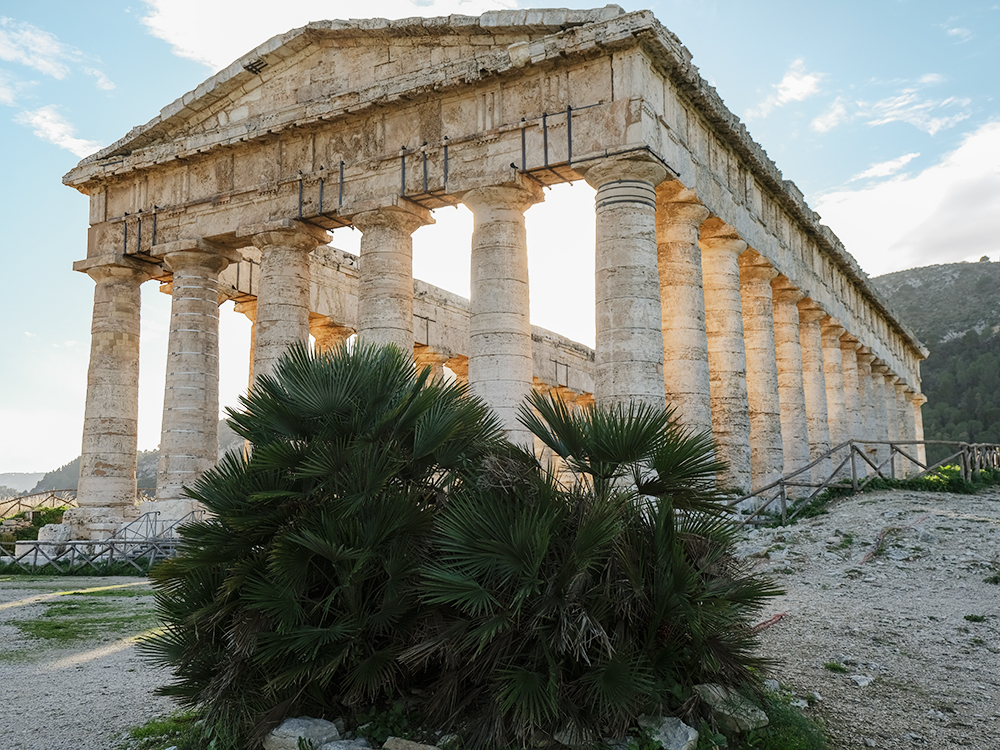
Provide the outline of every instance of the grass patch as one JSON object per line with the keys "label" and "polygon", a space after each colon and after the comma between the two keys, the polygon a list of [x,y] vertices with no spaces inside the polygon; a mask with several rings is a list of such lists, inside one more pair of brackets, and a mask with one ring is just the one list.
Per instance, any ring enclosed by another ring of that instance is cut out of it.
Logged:
{"label": "grass patch", "polygon": [[985,583],[996,585],[1000,585],[1000,573],[996,573],[983,579]]}
{"label": "grass patch", "polygon": [[979,623],[984,622],[987,618],[982,615],[972,614],[968,614],[963,617],[967,621],[975,623]]}
{"label": "grass patch", "polygon": [[840,674],[847,674],[849,671],[845,666],[838,662],[832,661],[824,663],[823,667],[829,671]]}
{"label": "grass patch", "polygon": [[739,749],[766,750],[826,750],[830,749],[829,739],[823,727],[788,702],[791,696],[781,697],[774,696],[763,708],[769,719],[768,726],[748,732],[745,736],[738,739],[738,744],[732,746]]}
{"label": "grass patch", "polygon": [[164,750],[169,747],[175,747],[179,750],[199,750],[206,747],[200,714],[195,711],[181,710],[167,716],[154,718],[142,725],[128,730],[127,740],[118,746],[121,750]]}
{"label": "grass patch", "polygon": [[[67,595],[47,602],[45,612],[38,618],[8,620],[5,624],[15,627],[30,638],[46,642],[52,645],[63,645],[77,641],[96,640],[106,634],[117,636],[141,632],[156,626],[158,622],[150,599],[149,606],[134,601],[116,602],[103,597],[116,596],[132,597],[136,594],[128,589]],[[18,652],[12,652],[11,656],[16,656]],[[102,598],[92,598],[95,594]]]}

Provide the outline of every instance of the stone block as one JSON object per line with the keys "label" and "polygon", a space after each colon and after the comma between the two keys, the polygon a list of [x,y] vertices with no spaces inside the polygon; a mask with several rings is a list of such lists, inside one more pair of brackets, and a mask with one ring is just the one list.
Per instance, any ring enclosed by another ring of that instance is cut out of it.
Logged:
{"label": "stone block", "polygon": [[340,739],[340,734],[335,724],[326,720],[307,717],[288,718],[270,733],[264,742],[264,750],[299,750],[299,738],[312,742],[314,747],[320,747],[327,743],[335,742]]}

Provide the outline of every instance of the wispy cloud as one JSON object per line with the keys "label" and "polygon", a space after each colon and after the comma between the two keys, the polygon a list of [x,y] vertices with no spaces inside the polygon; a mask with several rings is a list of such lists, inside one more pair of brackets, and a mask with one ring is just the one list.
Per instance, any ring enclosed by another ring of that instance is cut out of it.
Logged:
{"label": "wispy cloud", "polygon": [[90,154],[101,148],[103,144],[96,141],[90,141],[76,137],[74,126],[58,113],[55,106],[49,105],[36,110],[21,112],[15,119],[18,123],[31,127],[35,135],[55,145],[70,151],[81,158]]}
{"label": "wispy cloud", "polygon": [[791,65],[780,82],[772,86],[773,91],[756,107],[747,112],[745,116],[748,120],[767,116],[773,110],[793,102],[802,101],[818,93],[823,74],[814,72],[807,72],[803,59],[797,59]]}
{"label": "wispy cloud", "polygon": [[910,153],[889,161],[878,163],[866,170],[851,178],[849,182],[877,177],[885,177],[893,175],[897,173],[907,164],[914,159],[920,156],[920,153]]}
{"label": "wispy cloud", "polygon": [[68,63],[80,56],[79,52],[72,48],[63,44],[52,34],[30,24],[16,21],[7,17],[0,17],[0,59],[25,65],[42,73],[60,80],[66,77],[70,71]]}
{"label": "wispy cloud", "polygon": [[[0,17],[0,60],[16,63],[23,65],[58,80],[62,80],[71,74],[75,67],[87,58],[80,50],[60,42],[56,36],[36,26],[7,17]],[[98,87],[105,90],[113,89],[114,85],[104,73],[92,67],[82,69],[88,75],[94,76]]]}
{"label": "wispy cloud", "polygon": [[962,122],[970,116],[970,112],[958,111],[951,115],[946,112],[970,106],[971,100],[963,98],[950,97],[940,100],[922,97],[917,89],[905,89],[896,95],[880,100],[863,109],[869,124],[875,126],[888,124],[894,122],[905,122],[931,135]]}
{"label": "wispy cloud", "polygon": [[0,70],[0,104],[9,105],[14,105],[16,100],[16,96],[18,85],[5,71]]}
{"label": "wispy cloud", "polygon": [[974,35],[972,31],[966,28],[960,27],[953,27],[945,29],[948,36],[958,39],[961,42],[967,42],[971,40]]}
{"label": "wispy cloud", "polygon": [[[970,133],[958,148],[927,169],[911,175],[899,175],[870,186],[828,193],[810,201],[868,273],[878,274],[929,264],[954,262],[996,253],[996,239],[1000,231],[1000,122],[991,122]],[[917,221],[897,220],[893,217],[920,217]]]}
{"label": "wispy cloud", "polygon": [[813,120],[811,124],[812,129],[818,132],[824,133],[833,129],[849,118],[848,108],[846,102],[842,97],[838,97],[827,109]]}

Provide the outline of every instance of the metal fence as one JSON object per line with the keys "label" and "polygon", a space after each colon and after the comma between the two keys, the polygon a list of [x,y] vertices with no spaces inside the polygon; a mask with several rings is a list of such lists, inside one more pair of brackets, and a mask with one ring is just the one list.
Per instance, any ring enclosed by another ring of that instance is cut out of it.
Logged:
{"label": "metal fence", "polygon": [[0,519],[9,518],[20,513],[41,508],[52,508],[64,506],[76,507],[77,490],[47,490],[41,492],[9,498],[0,498]]}
{"label": "metal fence", "polygon": [[[964,481],[971,482],[978,472],[985,469],[1000,470],[1000,445],[945,441],[865,441],[852,439],[838,445],[801,468],[749,494],[731,501],[731,505],[740,505],[756,500],[753,512],[739,520],[743,523],[760,523],[762,514],[777,502],[782,523],[797,517],[816,496],[833,485],[844,484],[849,480],[853,492],[865,490],[876,479],[918,478],[932,473],[944,466],[954,464],[958,466]],[[920,457],[920,446],[949,446],[954,450],[945,458],[928,466]],[[827,462],[834,467],[831,471],[820,470]]]}
{"label": "metal fence", "polygon": [[80,568],[90,567],[97,571],[102,567],[123,562],[142,574],[154,563],[175,555],[181,540],[177,530],[182,524],[203,519],[205,511],[194,511],[179,519],[160,519],[158,512],[146,513],[123,527],[107,540],[95,541],[17,541],[14,555],[2,561],[13,564],[28,572],[39,567],[51,566],[62,574]]}

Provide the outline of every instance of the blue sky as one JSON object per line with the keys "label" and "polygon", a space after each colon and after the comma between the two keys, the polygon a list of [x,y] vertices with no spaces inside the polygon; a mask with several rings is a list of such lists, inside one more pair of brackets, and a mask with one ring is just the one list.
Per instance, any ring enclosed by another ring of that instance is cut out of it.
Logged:
{"label": "blue sky", "polygon": [[[701,71],[791,181],[872,276],[908,267],[989,257],[998,261],[1000,228],[1000,2],[880,0],[805,3],[773,0],[663,0],[651,3],[620,3],[628,10],[648,8],[687,45]],[[85,255],[88,199],[60,182],[80,158],[114,141],[215,72],[271,36],[319,18],[430,16],[557,4],[524,0],[368,0],[363,6],[332,0],[285,0],[280,3],[226,0],[101,0],[96,3],[0,0],[0,344],[0,472],[49,470],[79,454],[85,392],[93,282],[70,265]],[[588,187],[577,185],[551,191],[545,203],[529,210],[533,322],[590,344],[593,338],[592,260],[574,248],[592,248],[592,227],[571,217],[593,201]],[[415,236],[415,274],[467,295],[468,212],[447,208]],[[149,283],[143,287],[140,448],[154,448],[158,442],[169,299]],[[246,382],[248,324],[227,307],[222,314],[222,403],[233,404]],[[333,244],[356,249],[358,232],[341,230]],[[577,2],[573,7],[596,7],[604,3]]]}

